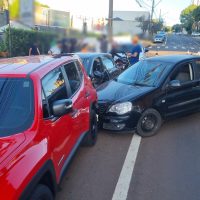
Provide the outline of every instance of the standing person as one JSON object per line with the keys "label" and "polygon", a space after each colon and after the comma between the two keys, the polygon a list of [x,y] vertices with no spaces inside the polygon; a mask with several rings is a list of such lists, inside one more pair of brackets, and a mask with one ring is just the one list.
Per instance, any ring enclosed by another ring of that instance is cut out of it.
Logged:
{"label": "standing person", "polygon": [[139,42],[139,38],[138,36],[134,36],[132,40],[132,46],[133,44],[132,51],[129,53],[128,53],[130,64],[133,65],[139,61],[140,54],[142,51],[142,50],[141,46]]}
{"label": "standing person", "polygon": [[82,53],[86,53],[89,52],[89,47],[87,43],[86,43],[82,45],[81,50]]}
{"label": "standing person", "polygon": [[56,55],[61,54],[62,49],[62,45],[61,41],[58,41],[57,43],[56,41],[56,45],[52,46],[50,50],[48,52],[49,55]]}
{"label": "standing person", "polygon": [[103,35],[101,39],[100,40],[100,49],[102,53],[107,53],[108,51],[108,41],[106,35]]}
{"label": "standing person", "polygon": [[40,55],[40,52],[38,46],[38,42],[34,42],[31,46],[29,50],[29,56],[33,56]]}
{"label": "standing person", "polygon": [[122,56],[118,54],[122,52],[119,52],[118,48],[118,44],[117,43],[113,41],[111,47],[111,51],[109,52],[112,56],[114,60],[114,58],[115,56],[119,58],[123,57]]}

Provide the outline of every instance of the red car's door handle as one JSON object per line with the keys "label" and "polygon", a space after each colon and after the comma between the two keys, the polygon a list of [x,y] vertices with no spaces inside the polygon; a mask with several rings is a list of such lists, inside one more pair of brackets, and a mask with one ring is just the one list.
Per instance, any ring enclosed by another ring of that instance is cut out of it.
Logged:
{"label": "red car's door handle", "polygon": [[76,109],[77,110],[73,110],[71,114],[72,119],[73,118],[76,118],[78,115],[78,110]]}
{"label": "red car's door handle", "polygon": [[90,96],[90,92],[86,91],[85,94],[85,98],[88,98]]}

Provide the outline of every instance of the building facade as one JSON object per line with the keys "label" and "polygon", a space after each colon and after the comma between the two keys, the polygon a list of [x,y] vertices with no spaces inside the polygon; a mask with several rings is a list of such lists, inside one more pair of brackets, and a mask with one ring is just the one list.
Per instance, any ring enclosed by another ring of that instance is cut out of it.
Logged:
{"label": "building facade", "polygon": [[113,14],[113,32],[115,35],[120,34],[130,34],[132,35],[144,33],[141,27],[141,23],[139,19],[143,19],[145,23],[149,21],[150,17],[150,13],[147,11],[114,11]]}

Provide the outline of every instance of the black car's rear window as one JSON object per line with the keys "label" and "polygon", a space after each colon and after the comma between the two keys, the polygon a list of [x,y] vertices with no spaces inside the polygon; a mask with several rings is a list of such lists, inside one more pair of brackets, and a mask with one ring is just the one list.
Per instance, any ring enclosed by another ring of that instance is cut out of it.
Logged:
{"label": "black car's rear window", "polygon": [[29,128],[31,125],[33,121],[34,117],[34,104],[33,85],[32,81],[30,79],[22,78],[0,78],[0,137],[10,136],[11,135],[22,132]]}

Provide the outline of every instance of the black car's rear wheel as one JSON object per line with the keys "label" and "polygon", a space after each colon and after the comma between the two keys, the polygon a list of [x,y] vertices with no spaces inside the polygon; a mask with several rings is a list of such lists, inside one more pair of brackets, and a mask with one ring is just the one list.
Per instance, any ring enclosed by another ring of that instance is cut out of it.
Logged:
{"label": "black car's rear wheel", "polygon": [[154,109],[147,109],[142,115],[138,122],[136,130],[139,136],[140,135],[142,137],[148,137],[152,136],[156,134],[160,128],[162,124],[162,118],[159,112]]}

